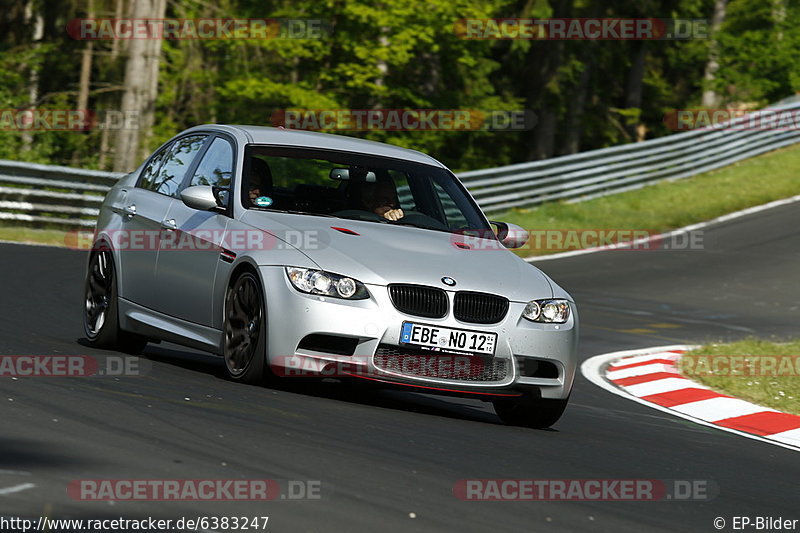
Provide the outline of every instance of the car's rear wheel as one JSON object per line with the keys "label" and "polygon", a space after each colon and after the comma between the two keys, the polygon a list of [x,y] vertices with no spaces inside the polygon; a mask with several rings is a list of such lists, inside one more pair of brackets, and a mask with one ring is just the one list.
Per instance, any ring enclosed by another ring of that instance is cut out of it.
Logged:
{"label": "car's rear wheel", "polygon": [[265,376],[266,342],[266,324],[263,298],[260,281],[253,272],[243,272],[228,288],[225,301],[224,346],[224,356],[227,375],[233,381],[255,384],[263,383]]}
{"label": "car's rear wheel", "polygon": [[102,245],[93,251],[90,257],[86,276],[83,319],[85,335],[90,344],[98,348],[112,349],[134,354],[141,353],[147,343],[147,339],[120,329],[119,323],[116,272],[111,250],[106,246]]}
{"label": "car's rear wheel", "polygon": [[496,413],[505,424],[541,429],[550,427],[560,419],[567,405],[569,398],[563,399],[545,399],[527,395],[519,398],[496,400],[492,402]]}

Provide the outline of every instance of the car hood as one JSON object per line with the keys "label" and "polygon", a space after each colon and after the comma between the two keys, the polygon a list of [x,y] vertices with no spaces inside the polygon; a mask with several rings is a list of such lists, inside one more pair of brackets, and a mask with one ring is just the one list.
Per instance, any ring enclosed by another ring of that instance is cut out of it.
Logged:
{"label": "car hood", "polygon": [[[297,248],[323,270],[352,277],[366,284],[385,285],[392,283],[405,283],[427,285],[449,289],[441,280],[446,276],[456,280],[455,290],[488,292],[504,296],[510,300],[524,302],[538,298],[549,298],[553,296],[553,290],[548,277],[538,269],[492,241],[488,250],[477,246],[465,250],[454,244],[463,240],[454,234],[411,227],[335,218],[270,212],[249,211],[242,220],[248,224],[272,234]],[[342,228],[358,234],[352,235],[332,228]],[[488,242],[481,239],[472,239],[469,244]]]}

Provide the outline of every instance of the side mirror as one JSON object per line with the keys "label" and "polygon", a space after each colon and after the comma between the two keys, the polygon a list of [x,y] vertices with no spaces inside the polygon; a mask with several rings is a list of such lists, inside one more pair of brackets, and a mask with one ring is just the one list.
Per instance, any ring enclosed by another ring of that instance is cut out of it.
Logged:
{"label": "side mirror", "polygon": [[219,202],[215,194],[214,187],[208,186],[201,186],[199,185],[186,188],[181,193],[181,198],[185,205],[194,209],[208,211],[220,207]]}
{"label": "side mirror", "polygon": [[510,249],[519,248],[526,244],[530,237],[529,232],[517,225],[509,223],[494,221],[490,221],[491,224],[497,228],[496,236],[504,246]]}

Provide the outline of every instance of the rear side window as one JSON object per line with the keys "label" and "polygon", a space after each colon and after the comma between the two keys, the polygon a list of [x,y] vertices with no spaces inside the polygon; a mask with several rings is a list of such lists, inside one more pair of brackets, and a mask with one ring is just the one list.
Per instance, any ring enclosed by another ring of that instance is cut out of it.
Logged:
{"label": "rear side window", "polygon": [[155,190],[154,183],[155,178],[164,160],[170,152],[171,145],[168,145],[156,154],[145,168],[142,173],[139,186],[142,188],[150,190]]}
{"label": "rear side window", "polygon": [[[171,147],[166,153],[163,164],[153,172],[148,165],[143,178],[142,187],[169,196],[176,196],[185,175],[194,158],[205,142],[207,135],[194,135],[181,138],[174,142]],[[160,154],[154,158],[153,163],[159,158]],[[150,177],[146,174],[151,171]]]}
{"label": "rear side window", "polygon": [[204,155],[191,180],[189,186],[206,186],[229,187],[232,175],[233,157],[233,151],[230,143],[222,138],[216,137]]}

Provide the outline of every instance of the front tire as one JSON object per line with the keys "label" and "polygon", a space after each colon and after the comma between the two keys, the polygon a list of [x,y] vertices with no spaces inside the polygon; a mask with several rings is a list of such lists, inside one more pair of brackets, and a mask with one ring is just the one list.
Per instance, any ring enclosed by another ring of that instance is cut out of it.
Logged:
{"label": "front tire", "polygon": [[505,424],[540,429],[548,428],[557,422],[561,417],[568,403],[569,398],[563,399],[546,399],[529,396],[524,396],[520,398],[497,400],[493,402],[496,414]]}
{"label": "front tire", "polygon": [[88,341],[92,346],[97,348],[117,350],[132,354],[138,354],[143,351],[147,343],[147,339],[131,333],[123,331],[119,328],[117,280],[113,257],[110,248],[101,244],[90,256],[85,284],[83,321],[85,334]]}
{"label": "front tire", "polygon": [[231,284],[226,293],[225,305],[224,344],[223,352],[227,377],[233,381],[254,384],[262,384],[265,378],[266,342],[266,323],[264,301],[259,278],[251,272],[244,272]]}

